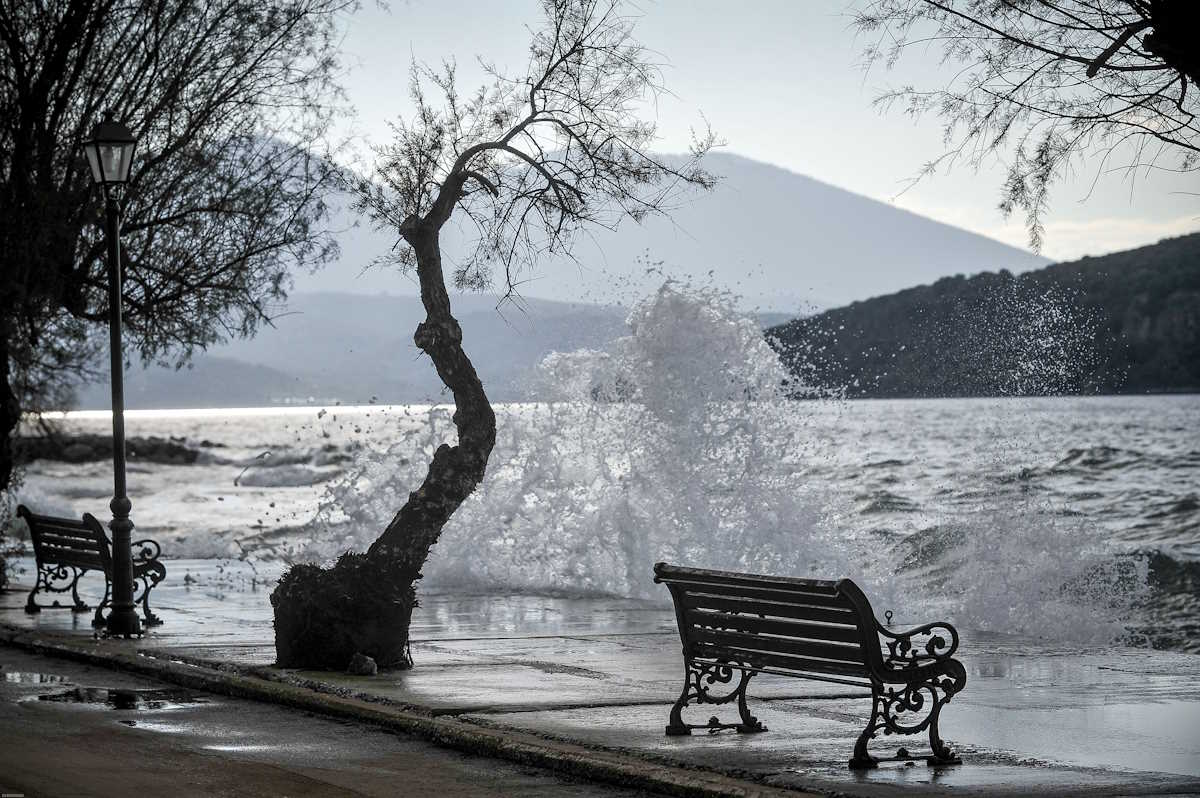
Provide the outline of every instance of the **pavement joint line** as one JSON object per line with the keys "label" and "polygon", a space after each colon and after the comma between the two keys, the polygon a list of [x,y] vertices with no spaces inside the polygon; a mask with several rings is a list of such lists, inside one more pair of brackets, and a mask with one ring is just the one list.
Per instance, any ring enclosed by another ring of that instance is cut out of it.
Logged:
{"label": "pavement joint line", "polygon": [[[490,704],[484,704],[449,707],[428,707],[385,699],[379,702],[424,711],[435,717],[477,714],[512,714],[574,710],[653,706],[669,707],[673,699],[666,697],[641,700],[619,700],[592,702],[572,702],[540,705],[526,704],[498,708]],[[138,650],[140,656],[177,662],[215,670],[227,670],[231,667],[271,680],[277,680],[280,673],[277,669],[251,664],[226,663],[175,652],[166,652],[170,656],[163,656],[163,652],[151,649]],[[806,693],[755,697],[756,701],[767,703],[777,702],[860,699],[872,697],[869,692],[844,692],[824,694]],[[473,667],[485,666],[490,667],[525,663],[514,660],[501,662],[471,663]],[[312,684],[312,689],[326,690],[334,685],[294,676]],[[452,668],[461,666],[454,664],[431,664],[425,668]]]}
{"label": "pavement joint line", "polygon": [[663,636],[678,637],[677,629],[668,631],[618,633],[608,634],[584,635],[561,635],[560,639],[588,642],[604,641],[608,638],[612,638]]}
{"label": "pavement joint line", "polygon": [[264,701],[328,716],[351,720],[426,739],[440,746],[542,768],[588,780],[686,798],[803,798],[846,793],[811,787],[784,788],[751,780],[751,774],[730,774],[697,766],[684,767],[655,757],[640,756],[634,751],[585,745],[517,729],[495,727],[459,718],[439,717],[391,702],[370,701],[358,696],[317,690],[287,681],[284,673],[271,680],[255,672],[268,669],[214,669],[170,657],[170,651],[159,653],[136,650],[136,641],[101,641],[27,630],[0,623],[0,644],[40,654],[158,679],[190,688],[244,699]]}
{"label": "pavement joint line", "polygon": [[[670,698],[629,701],[609,701],[535,705],[526,704],[497,708],[492,705],[481,705],[474,707],[441,708],[433,710],[434,714],[444,715],[489,714],[514,714],[563,711],[585,709],[609,709],[630,707],[661,706],[667,711],[674,700]],[[766,703],[796,701],[836,700],[870,698],[871,693],[807,695],[758,697],[753,700]]]}
{"label": "pavement joint line", "polygon": [[457,637],[435,637],[423,638],[413,637],[411,642],[415,645],[454,642],[494,641],[503,640],[556,640],[571,639],[589,642],[602,641],[607,638],[621,637],[672,636],[678,636],[677,630],[662,630],[661,631],[604,633],[593,635],[574,635],[556,634],[534,635],[492,636]]}

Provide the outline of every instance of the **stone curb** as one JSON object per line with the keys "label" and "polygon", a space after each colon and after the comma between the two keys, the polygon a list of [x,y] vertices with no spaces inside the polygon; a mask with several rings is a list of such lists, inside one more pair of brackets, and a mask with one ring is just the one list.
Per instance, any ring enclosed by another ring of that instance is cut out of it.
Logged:
{"label": "stone curb", "polygon": [[161,657],[137,653],[135,641],[104,641],[33,632],[0,623],[0,644],[33,652],[141,675],[191,688],[238,698],[269,702],[326,716],[347,719],[419,737],[448,748],[539,767],[582,779],[687,798],[802,798],[829,795],[821,791],[802,791],[773,787],[708,770],[692,769],[656,762],[635,755],[541,737],[528,732],[483,726],[430,712],[321,691],[236,670],[216,669],[170,658],[170,649],[163,649]]}

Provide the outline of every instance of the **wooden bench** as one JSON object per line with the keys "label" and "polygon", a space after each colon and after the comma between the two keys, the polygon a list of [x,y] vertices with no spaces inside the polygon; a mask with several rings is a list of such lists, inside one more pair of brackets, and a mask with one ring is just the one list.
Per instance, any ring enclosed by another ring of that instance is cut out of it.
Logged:
{"label": "wooden bench", "polygon": [[[933,623],[895,633],[878,622],[863,591],[849,578],[836,581],[778,577],[688,568],[659,563],[654,566],[655,582],[666,584],[674,601],[685,666],[684,688],[671,710],[667,735],[686,735],[699,728],[714,733],[725,728],[748,734],[767,730],[747,709],[746,688],[752,676],[761,672],[866,687],[872,698],[872,713],[856,744],[849,764],[852,769],[874,768],[880,760],[868,753],[868,743],[879,734],[919,734],[927,729],[932,752],[915,756],[902,747],[892,759],[909,761],[924,757],[929,765],[960,764],[960,760],[939,736],[938,721],[941,708],[967,684],[964,666],[952,657],[958,647],[958,633],[949,623]],[[681,711],[690,704],[726,704],[736,701],[741,723],[721,723],[715,716],[705,724],[686,724]],[[717,696],[728,685],[733,690]]]}
{"label": "wooden bench", "polygon": [[[71,593],[73,611],[82,612],[92,609],[79,596],[77,589],[80,578],[89,571],[102,571],[105,577],[105,591],[103,601],[96,607],[93,625],[98,626],[104,623],[103,611],[110,606],[112,567],[111,545],[99,521],[87,512],[78,520],[37,515],[21,504],[16,513],[28,526],[37,568],[37,577],[26,603],[25,612],[36,613],[44,609],[35,599],[38,593]],[[147,539],[133,542],[133,575],[135,586],[134,602],[141,601],[144,621],[147,626],[159,625],[161,621],[150,609],[148,602],[149,592],[167,576],[165,566],[159,561],[160,547],[155,541]],[[46,608],[60,608],[58,599]]]}

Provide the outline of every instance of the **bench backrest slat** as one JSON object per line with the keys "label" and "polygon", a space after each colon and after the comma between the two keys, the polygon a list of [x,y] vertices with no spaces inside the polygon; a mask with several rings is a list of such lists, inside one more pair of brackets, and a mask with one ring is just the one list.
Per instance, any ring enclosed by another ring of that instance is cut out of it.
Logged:
{"label": "bench backrest slat", "polygon": [[703,609],[718,610],[730,613],[741,613],[798,620],[830,623],[854,626],[857,620],[852,607],[822,607],[805,604],[762,601],[732,597],[721,597],[680,591],[679,596],[685,609]]}
{"label": "bench backrest slat", "polygon": [[846,599],[833,591],[826,592],[813,589],[795,589],[784,587],[756,586],[752,587],[748,586],[718,583],[709,581],[672,580],[668,583],[678,585],[692,594],[703,594],[715,596],[730,596],[788,603],[801,603],[812,606],[835,607],[848,607]]}
{"label": "bench backrest slat", "polygon": [[66,535],[58,532],[52,532],[42,531],[39,536],[40,541],[43,546],[51,546],[70,549],[77,551],[97,553],[106,546],[95,539],[91,534],[89,529],[87,537]]}
{"label": "bench backrest slat", "polygon": [[79,521],[35,514],[22,505],[18,507],[18,515],[27,522],[36,559],[39,563],[66,565],[111,572],[111,553],[107,538],[98,520],[90,514],[85,513]]}
{"label": "bench backrest slat", "polygon": [[712,612],[703,610],[687,610],[686,619],[689,625],[699,626],[720,627],[728,630],[818,640],[826,640],[854,644],[860,643],[861,637],[856,625],[829,624],[819,624],[738,614]]}
{"label": "bench backrest slat", "polygon": [[846,644],[782,638],[766,635],[701,628],[695,628],[690,631],[691,638],[698,643],[741,649],[772,652],[845,663],[855,664],[861,667],[866,665],[861,644],[848,645]]}
{"label": "bench backrest slat", "polygon": [[728,660],[763,668],[794,672],[867,678],[869,673],[881,670],[882,664],[876,621],[865,596],[850,580],[831,581],[732,573],[659,564],[655,566],[656,581],[666,584],[673,596],[682,644],[689,656],[715,661]]}
{"label": "bench backrest slat", "polygon": [[43,517],[38,516],[35,523],[40,532],[90,540],[94,539],[94,531],[81,521]]}
{"label": "bench backrest slat", "polygon": [[805,578],[770,576],[746,573],[674,566],[666,563],[657,563],[655,567],[656,581],[662,582],[681,581],[713,581],[725,584],[734,584],[748,587],[763,586],[783,589],[790,587],[806,590],[816,590],[820,592],[833,593],[837,591],[837,582],[833,580],[822,580]]}

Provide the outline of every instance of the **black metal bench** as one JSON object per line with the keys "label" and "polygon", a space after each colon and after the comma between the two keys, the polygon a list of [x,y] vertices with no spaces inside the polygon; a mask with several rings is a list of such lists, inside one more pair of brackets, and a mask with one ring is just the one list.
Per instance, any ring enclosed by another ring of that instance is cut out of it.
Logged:
{"label": "black metal bench", "polygon": [[[93,625],[100,626],[104,621],[103,611],[110,606],[112,570],[111,544],[98,520],[87,512],[78,520],[37,515],[21,504],[16,513],[28,526],[37,568],[35,584],[28,597],[25,609],[28,613],[39,613],[44,607],[34,600],[38,593],[71,593],[73,611],[82,612],[92,609],[79,596],[77,589],[80,578],[88,571],[102,571],[105,577],[105,591],[103,601],[96,607]],[[148,602],[149,592],[166,577],[166,568],[159,560],[161,549],[155,541],[147,539],[133,542],[133,575],[135,586],[134,602],[141,601],[144,623],[150,627],[162,622],[150,609]],[[46,608],[60,608],[58,599]]]}
{"label": "black metal bench", "polygon": [[[880,760],[868,753],[868,743],[879,734],[917,734],[927,730],[932,752],[915,756],[902,747],[892,759],[909,761],[924,757],[929,765],[960,764],[960,760],[939,736],[938,721],[941,708],[967,684],[964,666],[952,657],[958,647],[958,633],[949,623],[933,623],[896,633],[877,622],[865,593],[849,578],[836,581],[778,577],[688,568],[657,563],[654,582],[667,584],[674,602],[685,664],[685,686],[671,711],[667,735],[686,735],[699,728],[714,733],[725,728],[748,734],[767,730],[748,710],[745,690],[752,676],[759,673],[798,677],[870,688],[872,713],[856,744],[849,764],[852,769],[875,768]],[[681,711],[690,704],[724,704],[736,701],[741,723],[721,723],[715,716],[705,724],[684,724]],[[735,673],[741,673],[733,690],[721,696],[713,693],[734,682]]]}

